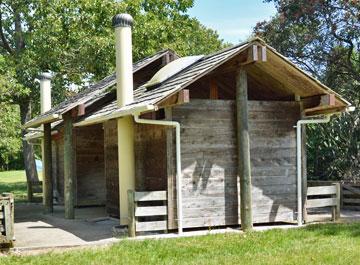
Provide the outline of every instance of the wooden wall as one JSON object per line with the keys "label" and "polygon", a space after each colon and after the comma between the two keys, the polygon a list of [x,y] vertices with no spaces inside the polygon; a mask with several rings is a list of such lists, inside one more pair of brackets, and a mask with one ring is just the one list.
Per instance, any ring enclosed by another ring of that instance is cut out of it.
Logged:
{"label": "wooden wall", "polygon": [[295,220],[296,216],[296,157],[296,130],[293,126],[300,117],[300,105],[296,102],[253,101],[249,101],[249,121],[251,156],[253,195],[253,223],[272,222],[291,222]]}
{"label": "wooden wall", "polygon": [[76,206],[99,205],[105,205],[106,197],[105,177],[104,168],[104,134],[102,124],[96,125],[75,128],[75,138],[76,154],[75,152],[76,160]]}
{"label": "wooden wall", "polygon": [[181,123],[181,150],[183,182],[182,188],[183,198],[183,222],[184,228],[189,227],[201,227],[227,225],[238,224],[238,207],[237,176],[235,118],[235,111],[233,101],[213,100],[191,100],[190,103],[172,108],[172,119]]}
{"label": "wooden wall", "polygon": [[149,191],[166,190],[167,184],[166,143],[166,127],[164,126],[157,125],[135,124],[135,165],[136,187],[136,191]]}
{"label": "wooden wall", "polygon": [[[184,227],[203,227],[239,224],[239,191],[237,173],[235,110],[234,100],[193,100],[188,104],[172,108],[172,119],[181,122],[181,146],[183,181],[183,207]],[[249,120],[251,147],[251,157],[253,181],[253,217],[254,223],[281,221],[293,221],[296,207],[296,160],[295,131],[294,126],[299,115],[299,108],[297,104],[292,102],[269,102],[249,101]]]}
{"label": "wooden wall", "polygon": [[59,133],[53,136],[52,147],[52,160],[53,186],[55,194],[55,198],[59,203],[63,203],[64,191],[64,159],[63,161],[64,155],[64,147],[63,134],[62,130],[59,130]]}
{"label": "wooden wall", "polygon": [[119,217],[119,189],[118,166],[118,149],[117,128],[117,124],[116,120],[111,120],[104,123],[104,150],[105,168],[106,190],[106,207],[107,213],[111,216],[115,217]]}
{"label": "wooden wall", "polygon": [[[105,198],[106,194],[105,185],[104,160],[104,135],[102,125],[96,125],[92,126],[80,127],[74,129],[74,158],[76,182],[75,186],[76,190],[76,199],[75,206],[105,205]],[[63,203],[64,189],[64,146],[63,129],[61,128],[58,134],[53,136],[52,149],[53,175],[54,191],[59,203]]]}

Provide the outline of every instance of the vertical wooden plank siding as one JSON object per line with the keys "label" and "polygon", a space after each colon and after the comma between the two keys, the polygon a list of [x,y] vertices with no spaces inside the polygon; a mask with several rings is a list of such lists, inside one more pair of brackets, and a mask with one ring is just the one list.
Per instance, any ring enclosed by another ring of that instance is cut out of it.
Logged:
{"label": "vertical wooden plank siding", "polygon": [[106,189],[106,211],[110,216],[119,217],[119,191],[118,158],[118,153],[117,130],[117,125],[116,120],[111,120],[104,123],[104,153],[105,167]]}
{"label": "vertical wooden plank siding", "polygon": [[73,123],[71,113],[68,112],[63,115],[64,123],[64,200],[65,214],[65,218],[70,219],[74,219],[75,215],[74,208],[74,201],[75,197],[74,195],[75,191],[74,168],[74,164],[73,157],[74,159],[73,148]]}
{"label": "vertical wooden plank siding", "polygon": [[44,131],[44,138],[43,143],[44,151],[43,153],[44,157],[43,162],[44,160],[43,175],[43,199],[44,209],[46,213],[50,213],[53,212],[53,198],[52,165],[52,155],[51,132],[51,125],[52,124],[48,123],[43,125]]}
{"label": "vertical wooden plank siding", "polygon": [[238,174],[240,181],[240,205],[241,227],[244,231],[252,229],[252,190],[251,177],[250,154],[250,146],[248,122],[248,99],[247,72],[242,68],[236,73],[236,94],[237,126],[237,144],[238,166]]}

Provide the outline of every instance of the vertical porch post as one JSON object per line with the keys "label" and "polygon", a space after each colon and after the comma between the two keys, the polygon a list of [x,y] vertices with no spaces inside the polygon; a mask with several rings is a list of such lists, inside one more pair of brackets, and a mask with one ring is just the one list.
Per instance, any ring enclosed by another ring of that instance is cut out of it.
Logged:
{"label": "vertical porch post", "polygon": [[44,130],[43,147],[44,152],[43,153],[43,159],[44,163],[43,168],[43,202],[45,210],[46,213],[50,213],[53,212],[53,196],[52,173],[52,159],[51,132],[51,125],[52,124],[48,123],[43,125]]}
{"label": "vertical porch post", "polygon": [[119,194],[120,225],[128,225],[129,220],[128,212],[129,214],[128,203],[128,190],[135,190],[135,170],[134,135],[134,122],[132,116],[126,116],[117,120],[118,136],[118,157],[119,183]]}
{"label": "vertical porch post", "polygon": [[244,68],[241,67],[236,74],[236,100],[237,122],[237,137],[238,173],[240,180],[240,203],[241,227],[243,231],[251,230],[253,226],[252,221],[252,198],[251,194],[252,190],[251,179],[250,154],[250,147],[248,125],[248,103],[247,80],[247,74]]}
{"label": "vertical porch post", "polygon": [[75,191],[74,186],[75,182],[74,178],[75,178],[73,162],[74,155],[73,152],[73,123],[72,119],[71,112],[63,114],[64,124],[64,196],[65,218],[68,219],[75,219],[74,206],[74,193]]}

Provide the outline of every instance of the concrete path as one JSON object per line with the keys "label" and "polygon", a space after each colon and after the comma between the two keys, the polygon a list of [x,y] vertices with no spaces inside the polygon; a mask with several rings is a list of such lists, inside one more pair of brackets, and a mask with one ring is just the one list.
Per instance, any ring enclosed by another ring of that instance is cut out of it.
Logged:
{"label": "concrete path", "polygon": [[[15,207],[15,249],[22,251],[31,251],[55,248],[66,248],[78,246],[104,245],[122,240],[112,236],[112,228],[120,223],[118,219],[106,217],[106,213],[104,207],[93,207],[76,209],[76,220],[70,220],[64,219],[64,209],[60,206],[55,206],[53,214],[42,214],[42,204],[17,204]],[[203,230],[185,232],[180,236],[185,237],[221,233],[241,233],[240,229],[232,228],[223,229]],[[341,214],[341,222],[349,222],[360,221],[360,211],[349,211],[343,210]],[[297,225],[273,225],[255,226],[253,230],[261,231],[278,228],[285,229],[297,228]],[[132,239],[169,238],[179,237],[178,233],[171,233],[167,234],[156,234],[144,236],[138,236]],[[313,216],[319,221],[329,221],[331,216],[329,211],[318,212]]]}
{"label": "concrete path", "polygon": [[96,207],[76,209],[76,220],[70,220],[64,219],[64,214],[63,207],[59,206],[55,206],[53,214],[42,214],[42,204],[17,204],[15,208],[15,248],[33,248],[74,246],[109,242],[116,241],[112,236],[112,227],[118,225],[118,220],[106,217],[105,209],[102,207]]}

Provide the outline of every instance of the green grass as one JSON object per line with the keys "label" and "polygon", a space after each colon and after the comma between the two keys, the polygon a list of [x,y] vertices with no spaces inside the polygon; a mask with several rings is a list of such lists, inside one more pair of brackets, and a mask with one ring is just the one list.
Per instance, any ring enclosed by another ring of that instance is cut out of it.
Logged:
{"label": "green grass", "polygon": [[[20,171],[6,171],[0,172],[0,194],[4,192],[10,192],[14,194],[15,200],[15,201],[20,202],[28,201],[27,200],[27,191],[26,178],[25,171],[24,171],[18,170]],[[39,177],[41,178],[41,173],[39,173]]]}
{"label": "green grass", "polygon": [[73,264],[130,264],[139,264],[143,265],[154,264],[234,264],[268,264],[272,265],[279,264],[360,264],[360,222],[351,224],[337,224],[315,225],[299,229],[281,230],[274,230],[263,232],[254,232],[246,235],[238,234],[231,234],[211,235],[199,237],[171,239],[164,240],[124,241],[110,247],[69,251],[62,253],[49,253],[36,256],[11,256],[0,258],[0,264],[4,265],[29,264]]}

